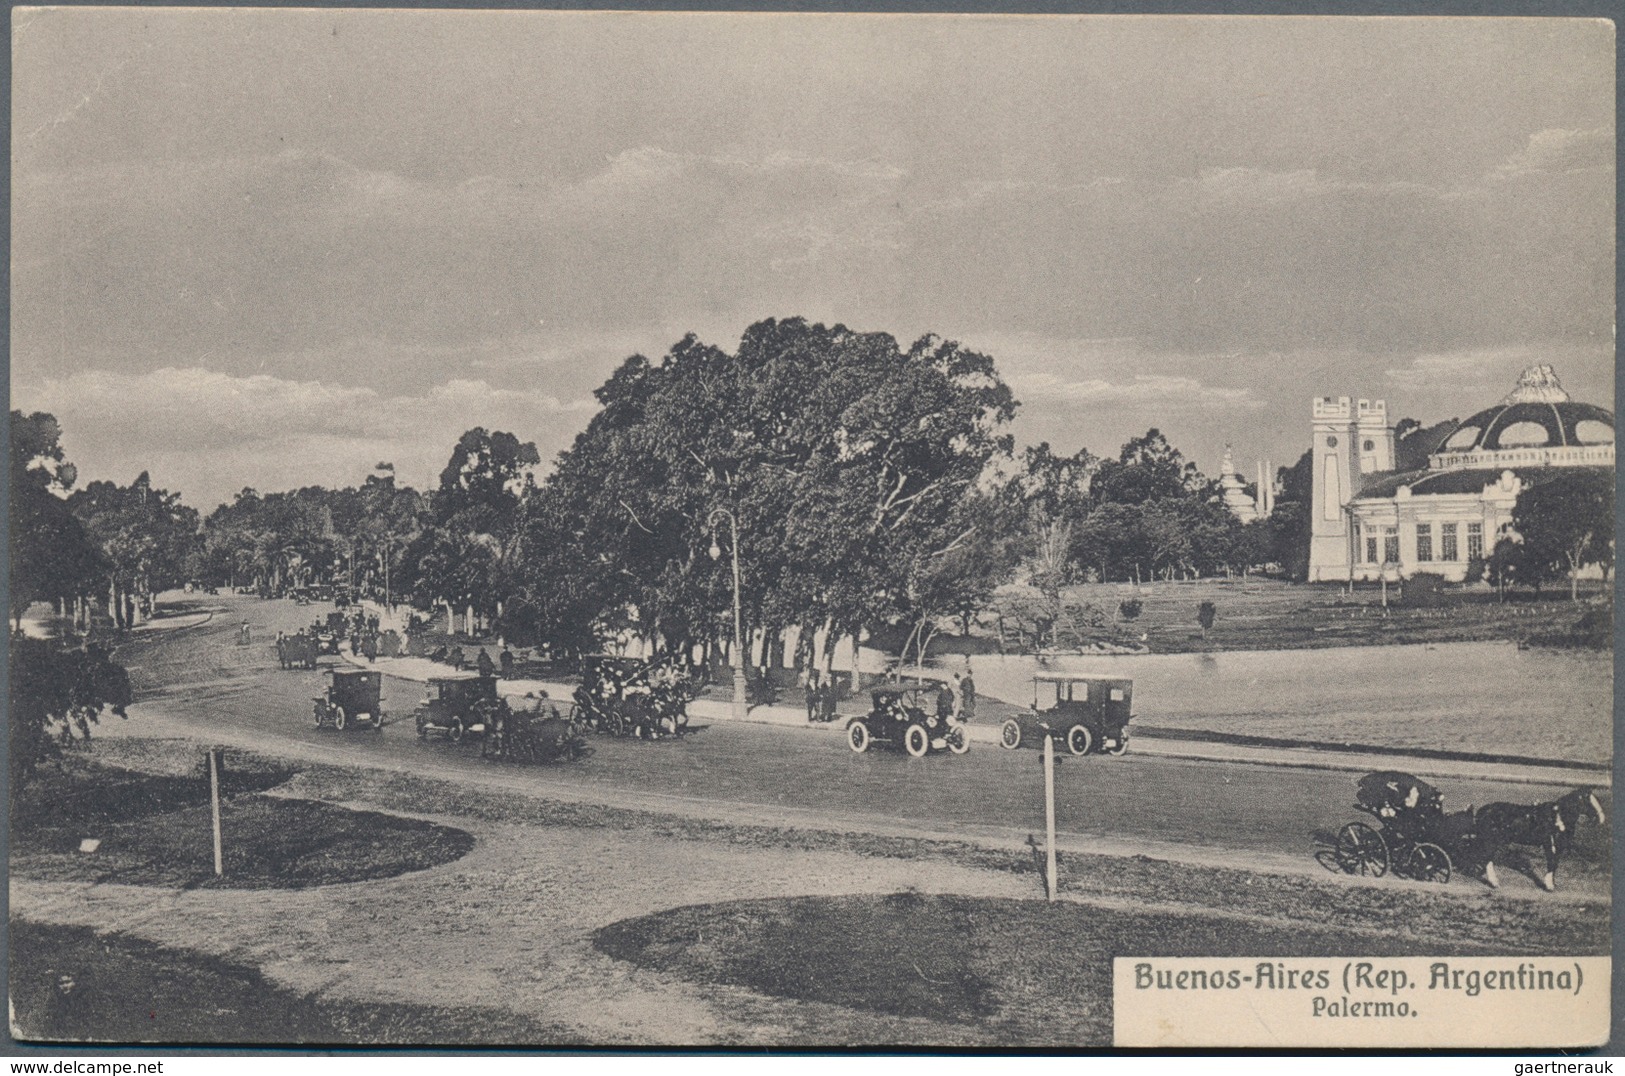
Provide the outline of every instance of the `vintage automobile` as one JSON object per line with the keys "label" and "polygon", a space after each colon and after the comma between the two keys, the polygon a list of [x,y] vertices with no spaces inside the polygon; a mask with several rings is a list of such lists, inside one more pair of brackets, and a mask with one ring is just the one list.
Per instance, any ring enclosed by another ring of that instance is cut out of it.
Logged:
{"label": "vintage automobile", "polygon": [[385,716],[381,706],[381,674],[374,670],[330,670],[332,681],[325,694],[314,698],[314,717],[317,728],[330,726],[341,732],[359,727],[364,723],[373,730],[381,732]]}
{"label": "vintage automobile", "polygon": [[1033,677],[1034,699],[1031,711],[1008,719],[1001,725],[1000,742],[1005,749],[1014,749],[1025,745],[1041,747],[1045,736],[1056,736],[1074,756],[1096,752],[1120,756],[1126,751],[1128,739],[1126,727],[1131,719],[1133,679],[1065,674],[1041,674]]}
{"label": "vintage automobile", "polygon": [[921,757],[935,750],[947,750],[954,754],[965,754],[969,749],[969,742],[963,724],[937,715],[936,701],[940,685],[923,684],[877,689],[871,693],[872,707],[868,714],[850,719],[846,728],[849,745],[854,752],[863,753],[877,743],[906,751],[910,756]]}
{"label": "vintage automobile", "polygon": [[432,678],[427,682],[425,698],[414,714],[418,736],[425,739],[432,733],[440,734],[453,743],[460,743],[466,735],[484,733],[493,716],[499,711],[506,710],[507,704],[498,694],[496,677],[492,676],[466,676]]}

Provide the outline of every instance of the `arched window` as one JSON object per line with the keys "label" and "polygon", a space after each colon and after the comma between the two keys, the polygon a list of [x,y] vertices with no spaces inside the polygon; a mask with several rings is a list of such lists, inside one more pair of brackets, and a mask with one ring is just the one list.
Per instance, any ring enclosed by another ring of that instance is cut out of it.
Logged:
{"label": "arched window", "polygon": [[1612,425],[1593,419],[1584,419],[1575,424],[1575,437],[1581,444],[1612,444],[1615,439],[1615,432]]}
{"label": "arched window", "polygon": [[1514,423],[1501,430],[1498,437],[1499,447],[1504,448],[1532,447],[1547,445],[1552,438],[1546,427],[1538,423],[1525,421]]}

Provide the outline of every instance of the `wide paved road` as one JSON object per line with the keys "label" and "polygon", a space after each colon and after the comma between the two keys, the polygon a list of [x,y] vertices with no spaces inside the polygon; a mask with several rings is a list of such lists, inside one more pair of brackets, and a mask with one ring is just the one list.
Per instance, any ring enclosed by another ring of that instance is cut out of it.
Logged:
{"label": "wide paved road", "polygon": [[[594,737],[595,754],[579,764],[523,767],[484,762],[475,745],[418,740],[408,716],[424,692],[422,684],[385,677],[385,709],[395,723],[382,732],[317,730],[310,719],[311,699],[326,683],[322,673],[281,671],[270,643],[277,630],[294,630],[330,608],[223,595],[201,599],[218,610],[205,625],[144,633],[121,650],[142,701],[199,737],[249,731],[317,757],[450,777],[505,771],[509,780],[609,802],[646,806],[652,797],[717,803],[775,825],[814,812],[860,829],[902,828],[1012,835],[1042,832],[1042,773],[1037,751],[1008,752],[979,744],[964,758],[943,754],[916,760],[886,750],[855,756],[832,731],[718,722],[680,740],[651,743]],[[1066,836],[1094,845],[1101,839],[1162,853],[1170,845],[1245,863],[1251,859],[1313,863],[1314,836],[1358,816],[1351,810],[1353,773],[1298,768],[1137,756],[1132,750],[1122,758],[1067,759],[1057,770],[1058,829]],[[1547,787],[1468,780],[1438,781],[1449,807],[1550,797]],[[1604,833],[1582,826],[1577,854],[1564,868],[1575,878],[1600,879],[1606,854]],[[256,643],[247,649],[234,644],[242,619],[248,619]],[[121,733],[142,736],[141,705]]]}

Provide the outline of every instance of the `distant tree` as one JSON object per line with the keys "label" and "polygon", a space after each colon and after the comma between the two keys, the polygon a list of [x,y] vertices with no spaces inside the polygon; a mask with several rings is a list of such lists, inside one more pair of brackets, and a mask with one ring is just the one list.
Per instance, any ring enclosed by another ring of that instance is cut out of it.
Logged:
{"label": "distant tree", "polygon": [[1599,565],[1607,572],[1612,566],[1614,551],[1614,475],[1610,472],[1579,468],[1562,471],[1549,479],[1531,484],[1520,493],[1513,510],[1513,526],[1521,540],[1520,561],[1537,580],[1568,576],[1572,599],[1577,599],[1579,572],[1586,566]]}
{"label": "distant tree", "polygon": [[188,567],[199,540],[198,512],[182,504],[179,495],[153,487],[149,475],[144,471],[127,488],[108,481],[93,482],[68,498],[68,505],[100,547],[110,565],[108,578],[113,617],[120,628],[129,627],[125,610],[138,598],[149,607],[155,592],[184,584]]}
{"label": "distant tree", "polygon": [[10,412],[9,614],[19,630],[22,616],[33,602],[89,596],[99,588],[107,566],[103,554],[63,499],[76,481],[76,469],[66,461],[60,443],[61,430],[54,417],[45,413]]}

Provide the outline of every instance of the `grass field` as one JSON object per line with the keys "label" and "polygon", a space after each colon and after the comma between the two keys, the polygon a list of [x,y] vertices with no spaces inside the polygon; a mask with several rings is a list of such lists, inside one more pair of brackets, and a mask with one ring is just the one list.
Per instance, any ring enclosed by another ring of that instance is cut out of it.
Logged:
{"label": "grass field", "polygon": [[[201,775],[143,774],[102,765],[70,755],[60,769],[49,769],[18,795],[11,832],[10,863],[13,872],[41,879],[181,888],[214,887],[242,889],[293,888],[385,878],[451,861],[468,853],[474,839],[462,830],[376,812],[350,810],[327,803],[265,795],[262,791],[288,780],[293,770],[233,751],[226,757],[222,811],[224,877],[214,876],[209,781]],[[81,840],[100,841],[94,852],[81,852]]]}

